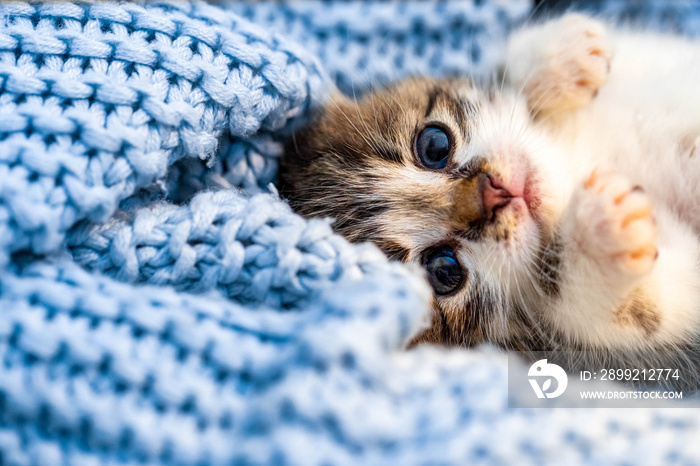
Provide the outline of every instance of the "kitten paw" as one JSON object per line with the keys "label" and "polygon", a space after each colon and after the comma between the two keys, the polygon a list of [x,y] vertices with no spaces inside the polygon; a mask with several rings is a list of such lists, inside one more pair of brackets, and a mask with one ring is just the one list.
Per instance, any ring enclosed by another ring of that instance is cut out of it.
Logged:
{"label": "kitten paw", "polygon": [[643,276],[651,271],[658,256],[656,223],[650,199],[640,187],[631,185],[627,179],[621,176],[593,172],[580,189],[576,217],[579,232],[577,240],[584,253],[594,258],[604,272],[610,271],[616,276],[631,278]]}
{"label": "kitten paw", "polygon": [[[512,57],[520,53],[528,63],[527,73],[523,78],[521,84],[531,110],[534,114],[539,115],[580,108],[586,105],[595,97],[607,78],[609,71],[612,50],[602,23],[587,16],[579,14],[569,14],[559,19],[525,32],[520,40],[516,35],[514,41],[521,40],[520,44],[514,43]],[[527,51],[521,49],[525,47],[532,48]]]}

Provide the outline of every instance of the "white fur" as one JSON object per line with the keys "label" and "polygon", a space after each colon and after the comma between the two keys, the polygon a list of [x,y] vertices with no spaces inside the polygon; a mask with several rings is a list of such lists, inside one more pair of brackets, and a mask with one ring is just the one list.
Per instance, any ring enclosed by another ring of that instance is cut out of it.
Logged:
{"label": "white fur", "polygon": [[[542,196],[553,214],[549,220],[556,226],[564,244],[560,297],[554,303],[542,298],[527,282],[525,271],[533,256],[536,226],[525,223],[519,226],[518,236],[523,244],[507,247],[486,244],[472,253],[479,264],[489,263],[487,256],[495,254],[517,262],[510,274],[505,274],[506,287],[513,287],[531,303],[538,302],[540,317],[573,341],[595,346],[644,348],[685,343],[700,333],[700,243],[700,146],[693,155],[700,133],[700,44],[687,39],[648,32],[617,30],[583,15],[569,15],[542,25],[529,27],[514,35],[510,43],[506,75],[515,94],[522,94],[536,116],[533,122],[523,109],[524,105],[507,101],[484,108],[470,152],[487,154],[505,173],[524,156],[541,178]],[[615,311],[634,290],[641,290],[661,316],[658,329],[649,335],[641,327],[618,322]],[[623,229],[619,223],[628,215],[650,202],[655,215],[636,220]],[[494,267],[489,280],[504,280],[502,267]],[[629,252],[651,247],[639,260],[632,260]],[[585,186],[595,169],[595,186]],[[636,184],[644,188],[646,195],[631,190]],[[627,196],[620,206],[615,203],[619,196]],[[653,247],[658,248],[658,260],[653,258]]]}

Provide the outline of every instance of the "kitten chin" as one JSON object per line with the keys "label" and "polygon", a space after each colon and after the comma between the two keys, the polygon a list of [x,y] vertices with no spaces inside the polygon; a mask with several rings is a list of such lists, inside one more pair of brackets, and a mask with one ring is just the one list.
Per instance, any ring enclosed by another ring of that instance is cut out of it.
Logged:
{"label": "kitten chin", "polygon": [[690,155],[700,132],[700,52],[698,44],[685,39],[615,29],[584,15],[572,14],[516,32],[509,44],[505,84],[479,86],[466,79],[438,80],[414,77],[354,101],[337,94],[312,124],[298,132],[288,144],[279,170],[280,190],[296,210],[306,216],[334,217],[335,229],[352,241],[373,241],[393,259],[422,265],[435,292],[431,327],[411,342],[469,346],[486,341],[514,349],[696,349],[700,315],[699,235],[700,231],[700,158]]}

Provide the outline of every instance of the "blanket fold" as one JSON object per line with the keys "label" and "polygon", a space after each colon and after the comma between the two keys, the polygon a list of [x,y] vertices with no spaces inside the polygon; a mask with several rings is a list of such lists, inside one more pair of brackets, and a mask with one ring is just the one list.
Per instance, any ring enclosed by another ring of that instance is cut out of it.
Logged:
{"label": "blanket fold", "polygon": [[9,3],[1,5],[2,33],[0,40],[0,84],[2,91],[0,130],[3,135],[3,154],[0,163],[0,175],[5,180],[0,191],[2,243],[0,263],[6,264],[11,253],[27,249],[44,255],[62,247],[67,230],[82,219],[103,222],[115,212],[119,203],[137,190],[165,177],[167,167],[184,156],[210,160],[215,154],[223,130],[233,137],[247,137],[261,129],[278,131],[321,99],[325,78],[313,56],[229,12],[203,3],[148,4],[143,6],[128,3],[62,4],[33,4]]}
{"label": "blanket fold", "polygon": [[696,463],[700,418],[693,411],[652,409],[635,412],[576,410],[507,410],[506,355],[490,348],[447,350],[427,347],[405,352],[404,344],[427,324],[431,293],[419,270],[388,261],[373,245],[352,245],[332,232],[329,220],[302,220],[270,188],[285,138],[338,88],[349,95],[413,72],[490,74],[501,57],[506,32],[530,12],[530,1],[314,2],[65,2],[0,4],[0,465],[182,464],[389,464]]}

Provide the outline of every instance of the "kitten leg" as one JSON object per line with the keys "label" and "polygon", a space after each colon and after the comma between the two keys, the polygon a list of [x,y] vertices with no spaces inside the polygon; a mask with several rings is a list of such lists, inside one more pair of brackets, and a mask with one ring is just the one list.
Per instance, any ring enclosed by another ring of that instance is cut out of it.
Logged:
{"label": "kitten leg", "polygon": [[558,19],[523,29],[512,36],[509,41],[506,65],[506,77],[515,90],[523,93],[533,114],[540,117],[583,107],[590,102],[607,79],[612,52],[603,23],[581,14],[569,14]]}
{"label": "kitten leg", "polygon": [[[661,210],[664,229],[663,244],[659,242],[659,233],[650,201],[645,193],[621,176],[594,174],[575,192],[562,218],[556,241],[558,245],[558,290],[550,295],[543,317],[565,338],[591,347],[614,348],[637,348],[659,346],[687,341],[698,331],[698,257],[699,250],[696,238],[686,229],[678,229],[672,217]],[[663,251],[660,260],[657,247]]]}

